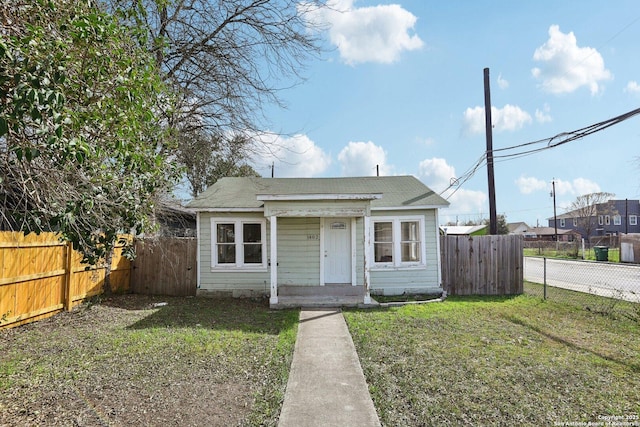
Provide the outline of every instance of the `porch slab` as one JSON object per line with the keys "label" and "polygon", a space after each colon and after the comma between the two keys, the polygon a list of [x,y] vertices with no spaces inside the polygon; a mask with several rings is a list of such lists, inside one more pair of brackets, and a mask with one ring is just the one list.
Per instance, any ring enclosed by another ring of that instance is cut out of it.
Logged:
{"label": "porch slab", "polygon": [[329,308],[352,307],[367,308],[380,306],[379,304],[373,300],[372,300],[371,304],[364,304],[363,300],[363,296],[325,296],[311,295],[309,296],[278,296],[278,304],[271,304],[271,308],[275,309],[298,308]]}
{"label": "porch slab", "polygon": [[364,286],[353,286],[349,284],[329,284],[322,286],[286,285],[278,286],[278,304],[271,304],[271,308],[279,309],[283,308],[327,308],[350,307],[374,307],[379,305],[373,299],[371,304],[364,304]]}

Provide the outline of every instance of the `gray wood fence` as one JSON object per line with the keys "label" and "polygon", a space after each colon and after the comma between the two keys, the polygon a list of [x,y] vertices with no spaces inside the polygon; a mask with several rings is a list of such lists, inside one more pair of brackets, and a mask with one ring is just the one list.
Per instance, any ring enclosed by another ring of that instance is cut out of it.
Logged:
{"label": "gray wood fence", "polygon": [[514,295],[523,293],[523,236],[511,235],[501,235],[499,236],[441,236],[442,277],[443,289],[450,295]]}
{"label": "gray wood fence", "polygon": [[[514,295],[523,293],[523,240],[521,236],[441,236],[442,278],[443,289],[450,295]],[[142,294],[186,296],[195,295],[197,286],[197,269],[196,265],[197,243],[196,238],[184,238],[168,237],[166,238],[142,239],[136,241],[136,250],[137,256],[132,265],[130,290],[134,293]]]}
{"label": "gray wood fence", "polygon": [[130,289],[134,293],[152,295],[187,296],[195,296],[197,285],[197,270],[196,265],[197,243],[196,238],[161,237],[150,239],[140,239],[136,241],[136,257],[132,264]]}

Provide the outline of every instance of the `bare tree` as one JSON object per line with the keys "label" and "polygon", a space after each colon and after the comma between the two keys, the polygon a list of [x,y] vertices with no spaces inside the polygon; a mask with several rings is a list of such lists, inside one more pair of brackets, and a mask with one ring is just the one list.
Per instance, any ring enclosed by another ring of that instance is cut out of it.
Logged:
{"label": "bare tree", "polygon": [[574,216],[577,222],[578,228],[583,231],[584,237],[588,239],[593,233],[598,224],[598,215],[605,215],[602,205],[616,195],[606,192],[596,192],[579,196],[571,203],[569,210]]}
{"label": "bare tree", "polygon": [[[147,45],[162,72],[163,79],[179,93],[179,106],[169,126],[178,131],[178,160],[185,169],[192,195],[199,194],[212,180],[211,169],[223,170],[228,166],[229,150],[217,152],[223,148],[236,147],[233,135],[258,135],[267,130],[272,130],[265,113],[266,105],[284,106],[280,96],[280,91],[304,81],[302,73],[308,60],[320,54],[318,24],[308,18],[310,13],[324,6],[321,0],[102,0],[109,3],[113,11],[132,25],[144,27]],[[248,149],[262,142],[256,139],[252,144],[246,143],[232,154],[236,160],[239,154],[248,157]],[[191,158],[195,150],[206,154],[197,158]],[[220,161],[224,164],[216,166],[206,164]]]}
{"label": "bare tree", "polygon": [[264,130],[264,106],[268,104],[282,104],[278,91],[303,81],[301,73],[308,59],[320,53],[318,32],[309,27],[316,25],[306,16],[324,5],[318,0],[302,1],[296,0],[106,0],[111,2],[111,7],[131,22],[140,22],[148,34],[149,46],[167,81],[178,87],[183,95],[181,124],[185,133],[192,134],[193,130],[221,133],[230,129],[243,132]]}

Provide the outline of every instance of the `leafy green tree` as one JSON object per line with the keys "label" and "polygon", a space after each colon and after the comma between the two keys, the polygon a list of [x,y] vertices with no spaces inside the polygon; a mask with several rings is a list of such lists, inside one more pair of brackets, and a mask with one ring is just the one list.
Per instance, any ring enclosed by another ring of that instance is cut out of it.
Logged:
{"label": "leafy green tree", "polygon": [[[509,234],[508,221],[507,223],[506,215],[502,214],[498,214],[497,217],[497,234],[500,235],[504,235]],[[483,223],[489,227],[490,223],[490,219],[485,219]]]}
{"label": "leafy green tree", "polygon": [[157,194],[172,185],[179,172],[166,159],[174,153],[167,112],[174,99],[161,80],[154,58],[140,45],[145,43],[144,33],[122,25],[112,16],[102,11],[90,0],[16,0],[2,3],[0,14],[0,202],[2,209],[0,220],[4,227],[30,232],[57,231],[83,253],[85,262],[96,263],[110,254],[120,233],[137,233],[148,230]]}
{"label": "leafy green tree", "polygon": [[246,163],[247,152],[250,142],[248,138],[240,136],[225,138],[218,136],[210,136],[206,134],[197,134],[190,138],[186,138],[180,142],[177,157],[178,162],[184,166],[184,171],[191,196],[195,197],[222,177],[255,176],[260,176],[250,165]]}

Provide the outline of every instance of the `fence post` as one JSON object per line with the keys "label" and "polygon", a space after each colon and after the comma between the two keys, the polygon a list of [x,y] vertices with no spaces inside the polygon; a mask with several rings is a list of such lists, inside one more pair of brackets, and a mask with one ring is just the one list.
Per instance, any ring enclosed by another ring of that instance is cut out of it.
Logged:
{"label": "fence post", "polygon": [[73,250],[71,242],[67,242],[65,246],[65,274],[64,278],[65,293],[64,291],[65,299],[64,304],[67,311],[72,311],[73,296],[71,291],[72,285],[72,277],[73,273],[72,264],[72,252]]}
{"label": "fence post", "polygon": [[547,298],[547,282],[546,278],[547,268],[546,270],[547,262],[547,258],[545,257],[543,257],[543,299],[546,300]]}

